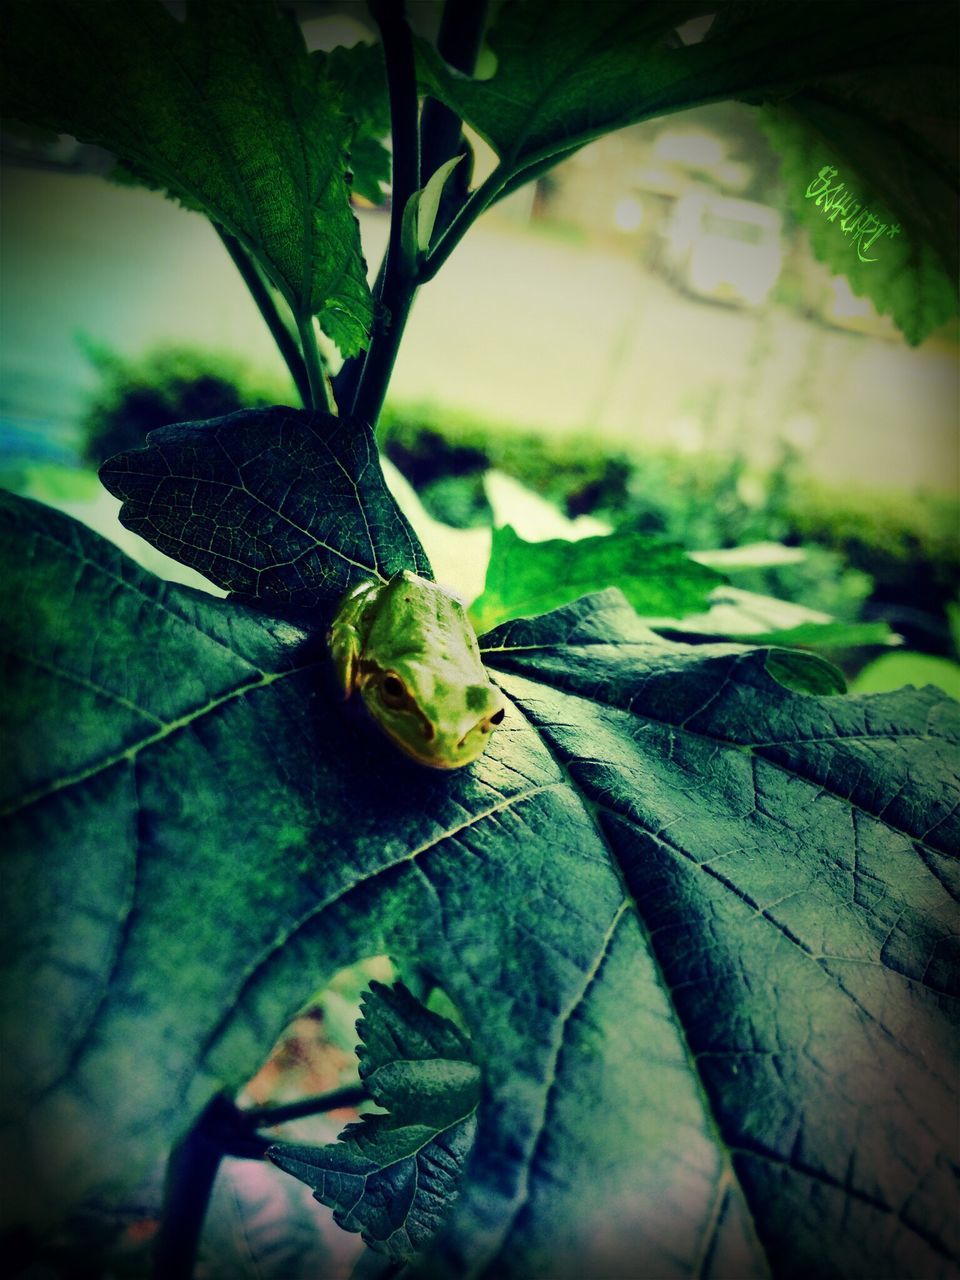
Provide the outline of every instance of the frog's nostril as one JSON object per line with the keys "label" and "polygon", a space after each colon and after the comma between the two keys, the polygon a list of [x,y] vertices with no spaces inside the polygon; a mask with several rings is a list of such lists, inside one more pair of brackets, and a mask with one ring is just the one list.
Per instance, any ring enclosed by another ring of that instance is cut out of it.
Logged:
{"label": "frog's nostril", "polygon": [[505,713],[505,709],[501,707],[501,708],[489,717],[488,726],[497,726],[503,721]]}

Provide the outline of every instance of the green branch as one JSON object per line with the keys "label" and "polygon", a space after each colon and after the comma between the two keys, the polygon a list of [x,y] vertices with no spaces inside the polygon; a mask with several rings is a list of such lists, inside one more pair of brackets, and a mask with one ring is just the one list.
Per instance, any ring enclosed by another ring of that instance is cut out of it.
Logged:
{"label": "green branch", "polygon": [[393,166],[390,238],[372,336],[352,408],[352,415],[374,427],[379,416],[416,288],[404,257],[402,232],[404,211],[420,185],[420,167],[417,88],[412,38],[400,0],[370,0],[370,11],[380,29],[386,67],[391,114]]}
{"label": "green branch", "polygon": [[325,373],[321,359],[312,314],[296,319],[309,382],[309,404],[316,410],[331,411],[332,405]]}
{"label": "green branch", "polygon": [[258,268],[239,240],[214,221],[213,225],[248,289],[280,351],[290,373],[302,402],[306,407],[311,401],[310,382],[303,356],[287,325],[278,311],[275,301]]}

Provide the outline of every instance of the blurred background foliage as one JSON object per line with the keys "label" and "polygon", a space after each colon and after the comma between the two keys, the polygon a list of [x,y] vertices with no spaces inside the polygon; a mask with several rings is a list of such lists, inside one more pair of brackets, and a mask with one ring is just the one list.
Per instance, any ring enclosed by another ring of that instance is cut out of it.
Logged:
{"label": "blurred background foliage", "polygon": [[[907,652],[882,654],[874,645],[830,654],[864,692],[930,681],[950,691],[957,688],[956,588],[960,573],[957,501],[939,493],[919,502],[910,496],[831,486],[806,474],[799,450],[785,443],[773,468],[759,471],[745,452],[719,454],[636,447],[599,448],[596,439],[576,434],[552,438],[518,424],[494,423],[437,405],[390,403],[381,418],[380,437],[385,455],[412,485],[430,517],[453,531],[487,528],[495,521],[485,482],[491,473],[503,474],[553,505],[561,519],[594,521],[589,531],[637,532],[698,552],[774,543],[802,553],[780,561],[723,566],[735,587],[827,614],[845,623],[886,621],[903,639]],[[230,353],[166,344],[132,360],[88,341],[84,346],[99,378],[79,422],[80,458],[33,458],[0,470],[0,482],[60,506],[95,499],[99,488],[90,471],[115,452],[140,446],[151,429],[170,423],[216,417],[249,406],[296,402],[292,385],[282,376],[259,370]]]}

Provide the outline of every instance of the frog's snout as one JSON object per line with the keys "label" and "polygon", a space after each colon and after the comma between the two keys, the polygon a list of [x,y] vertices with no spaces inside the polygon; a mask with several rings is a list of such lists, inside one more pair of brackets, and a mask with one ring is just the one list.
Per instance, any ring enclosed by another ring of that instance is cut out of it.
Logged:
{"label": "frog's snout", "polygon": [[505,709],[502,706],[490,715],[482,719],[477,726],[482,734],[486,734],[503,721],[505,713]]}
{"label": "frog's snout", "polygon": [[505,709],[501,707],[492,713],[482,718],[471,726],[457,743],[457,749],[462,749],[475,734],[487,735],[504,720]]}

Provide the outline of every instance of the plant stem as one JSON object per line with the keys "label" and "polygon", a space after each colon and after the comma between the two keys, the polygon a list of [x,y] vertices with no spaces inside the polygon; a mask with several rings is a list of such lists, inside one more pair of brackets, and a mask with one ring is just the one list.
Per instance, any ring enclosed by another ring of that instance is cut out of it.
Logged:
{"label": "plant stem", "polygon": [[308,405],[311,399],[309,379],[303,357],[288,327],[277,309],[275,301],[260,272],[247,252],[238,240],[223,228],[213,223],[227,251],[248,288],[287,366],[303,404]]}
{"label": "plant stem", "polygon": [[313,409],[331,412],[331,403],[325,375],[321,360],[312,315],[296,317],[309,383],[309,403]]}
{"label": "plant stem", "polygon": [[390,101],[393,160],[392,198],[390,237],[373,333],[352,407],[352,415],[374,427],[379,416],[416,288],[404,260],[402,237],[403,214],[408,202],[420,187],[420,168],[417,90],[412,39],[401,0],[370,0],[370,12],[381,30]]}
{"label": "plant stem", "polygon": [[[468,75],[473,73],[485,26],[488,7],[488,0],[446,0],[437,39],[437,52],[450,66]],[[424,179],[429,179],[438,168],[457,154],[468,155],[468,147],[462,133],[462,122],[455,112],[438,100],[429,97],[425,100],[421,116],[421,165]],[[452,218],[456,208],[467,200],[470,176],[470,165],[461,163],[454,171],[442,196],[435,225],[437,233],[442,233]]]}
{"label": "plant stem", "polygon": [[224,1151],[220,1131],[234,1103],[224,1095],[218,1095],[208,1105],[193,1128],[173,1150],[168,1163],[166,1187],[160,1227],[155,1247],[153,1272],[154,1280],[191,1280],[193,1273],[202,1229],[214,1183]]}
{"label": "plant stem", "polygon": [[245,1125],[254,1129],[270,1127],[315,1114],[320,1114],[343,1107],[354,1106],[363,1101],[368,1100],[370,1095],[361,1084],[347,1086],[287,1104],[260,1107],[238,1111]]}
{"label": "plant stem", "polygon": [[274,1140],[258,1134],[257,1130],[347,1106],[354,1106],[370,1097],[364,1087],[357,1083],[287,1104],[240,1109],[226,1093],[212,1099],[191,1130],[174,1149],[169,1159],[162,1217],[154,1252],[153,1280],[191,1280],[204,1222],[217,1173],[223,1157],[262,1159]]}

